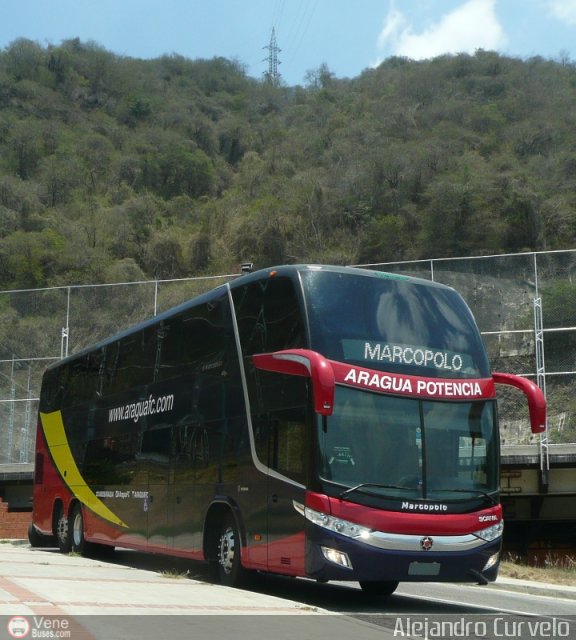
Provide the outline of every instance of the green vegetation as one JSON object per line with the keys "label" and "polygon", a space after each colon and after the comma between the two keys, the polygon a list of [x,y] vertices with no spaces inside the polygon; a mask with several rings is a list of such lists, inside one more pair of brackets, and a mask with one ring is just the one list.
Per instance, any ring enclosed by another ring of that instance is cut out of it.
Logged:
{"label": "green vegetation", "polygon": [[116,56],[93,43],[71,40],[46,48],[27,40],[17,40],[0,52],[0,289],[174,277],[237,271],[238,262],[253,261],[258,267],[283,262],[315,261],[343,264],[574,247],[576,232],[574,177],[576,169],[576,65],[536,58],[523,61],[484,51],[417,62],[395,57],[353,79],[337,80],[326,66],[308,73],[306,87],[277,87],[249,78],[239,63],[220,58],[193,61],[174,55],[146,61]]}
{"label": "green vegetation", "polygon": [[184,571],[180,571],[174,568],[172,569],[167,569],[160,571],[160,575],[165,578],[176,579],[182,579],[187,578],[191,575],[189,570]]}

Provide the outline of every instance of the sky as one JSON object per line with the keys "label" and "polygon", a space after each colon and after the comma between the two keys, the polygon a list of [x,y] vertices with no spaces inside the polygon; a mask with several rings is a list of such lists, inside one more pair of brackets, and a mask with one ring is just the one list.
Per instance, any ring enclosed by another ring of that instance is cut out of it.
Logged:
{"label": "sky", "polygon": [[337,78],[354,77],[392,56],[401,56],[416,60],[432,58],[444,54],[471,53],[483,49],[523,59],[538,56],[558,60],[563,59],[576,60],[576,0],[0,0],[0,50],[19,38],[27,38],[44,46],[60,44],[64,40],[74,38],[94,42],[117,55],[147,59],[176,54],[192,59],[221,56],[241,62],[250,76],[260,79],[268,69],[272,29],[276,34],[278,68],[283,83],[292,86],[306,83],[307,74],[325,64]]}

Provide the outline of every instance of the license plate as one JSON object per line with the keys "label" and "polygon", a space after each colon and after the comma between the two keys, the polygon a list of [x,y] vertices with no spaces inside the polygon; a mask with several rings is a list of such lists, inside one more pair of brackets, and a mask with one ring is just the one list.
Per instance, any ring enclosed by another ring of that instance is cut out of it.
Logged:
{"label": "license plate", "polygon": [[440,571],[441,564],[437,562],[412,562],[409,566],[408,575],[415,576],[435,576],[439,575]]}

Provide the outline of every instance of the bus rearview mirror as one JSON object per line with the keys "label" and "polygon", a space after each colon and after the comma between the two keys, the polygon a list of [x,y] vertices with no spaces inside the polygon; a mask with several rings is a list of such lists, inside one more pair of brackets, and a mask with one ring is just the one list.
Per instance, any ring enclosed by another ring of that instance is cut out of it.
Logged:
{"label": "bus rearview mirror", "polygon": [[292,349],[271,353],[252,355],[252,360],[256,368],[261,370],[292,375],[297,375],[311,378],[314,400],[314,411],[320,415],[329,416],[333,414],[335,383],[334,372],[329,361],[317,352],[305,349]]}
{"label": "bus rearview mirror", "polygon": [[535,383],[528,379],[514,374],[493,372],[493,378],[495,383],[502,384],[515,387],[524,393],[527,398],[530,417],[531,430],[533,434],[542,433],[546,430],[546,401],[543,392]]}

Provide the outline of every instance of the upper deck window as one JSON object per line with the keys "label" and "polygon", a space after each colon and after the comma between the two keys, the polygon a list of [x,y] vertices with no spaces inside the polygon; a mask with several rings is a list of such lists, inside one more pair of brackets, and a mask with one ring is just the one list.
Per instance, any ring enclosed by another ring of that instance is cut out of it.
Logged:
{"label": "upper deck window", "polygon": [[319,270],[302,272],[311,336],[311,348],[334,360],[348,362],[373,369],[391,371],[433,378],[468,378],[489,377],[489,366],[481,338],[471,313],[461,297],[454,290],[408,279],[381,276],[375,272],[365,275]]}
{"label": "upper deck window", "polygon": [[278,277],[263,279],[234,288],[233,295],[243,355],[276,351],[305,346],[304,327],[300,305],[294,284],[289,278]]}

